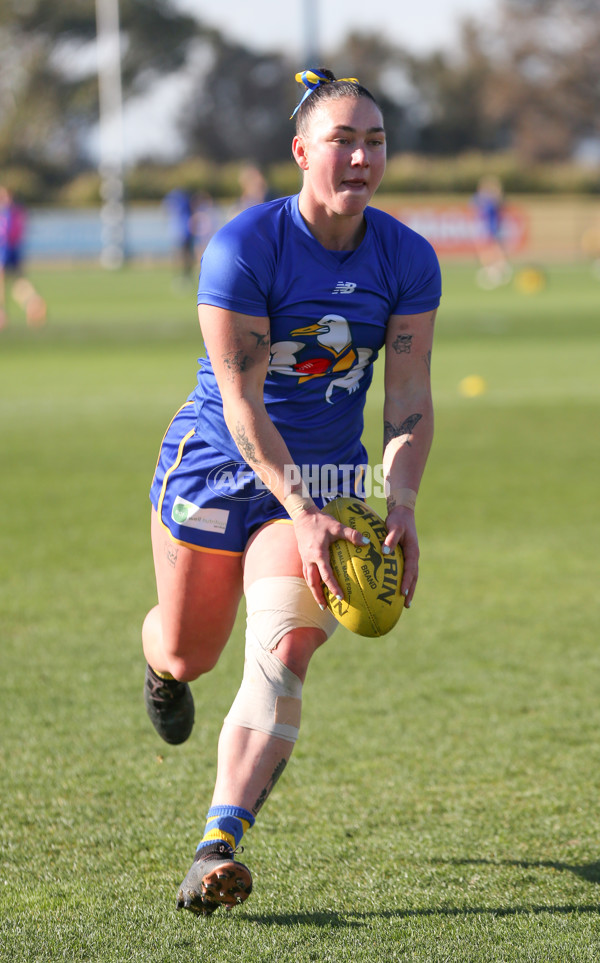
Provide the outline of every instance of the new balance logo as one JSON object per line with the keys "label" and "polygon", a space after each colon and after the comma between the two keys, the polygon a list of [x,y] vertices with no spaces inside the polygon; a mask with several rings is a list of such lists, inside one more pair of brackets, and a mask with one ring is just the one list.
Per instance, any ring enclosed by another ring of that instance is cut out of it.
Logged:
{"label": "new balance logo", "polygon": [[339,281],[336,285],[332,292],[334,294],[352,294],[355,290],[357,285],[353,282],[345,281]]}

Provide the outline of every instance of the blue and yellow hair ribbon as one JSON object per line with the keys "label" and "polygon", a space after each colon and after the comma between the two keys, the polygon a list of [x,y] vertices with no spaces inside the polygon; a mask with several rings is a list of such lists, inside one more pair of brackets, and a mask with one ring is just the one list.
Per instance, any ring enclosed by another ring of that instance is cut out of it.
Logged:
{"label": "blue and yellow hair ribbon", "polygon": [[316,69],[306,69],[295,74],[295,78],[296,82],[301,83],[307,88],[292,114],[290,119],[292,119],[304,102],[313,91],[322,85],[330,83],[346,82],[358,84],[360,82],[355,78],[341,78],[332,80],[324,73]]}

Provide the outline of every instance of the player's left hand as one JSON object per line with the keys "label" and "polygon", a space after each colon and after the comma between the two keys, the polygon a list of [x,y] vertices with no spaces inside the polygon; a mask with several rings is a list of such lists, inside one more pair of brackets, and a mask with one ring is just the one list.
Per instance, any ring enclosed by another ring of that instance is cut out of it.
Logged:
{"label": "player's left hand", "polygon": [[393,550],[395,546],[399,544],[404,556],[404,568],[401,586],[401,591],[405,596],[405,607],[409,608],[413,598],[418,578],[418,566],[420,553],[414,513],[412,509],[400,505],[395,507],[387,516],[386,523],[388,534],[383,544]]}

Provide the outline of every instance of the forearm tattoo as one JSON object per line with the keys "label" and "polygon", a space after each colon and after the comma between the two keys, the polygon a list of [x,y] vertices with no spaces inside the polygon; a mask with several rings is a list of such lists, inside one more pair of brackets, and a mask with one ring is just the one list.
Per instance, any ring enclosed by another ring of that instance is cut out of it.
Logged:
{"label": "forearm tattoo", "polygon": [[[384,450],[390,441],[395,438],[411,434],[415,426],[422,419],[422,414],[418,413],[414,413],[404,420],[402,424],[398,426],[388,421],[384,421]],[[410,447],[410,442],[408,441],[405,443]]]}
{"label": "forearm tattoo", "polygon": [[233,429],[232,434],[234,440],[240,452],[246,461],[252,464],[261,464],[257,456],[255,444],[248,438],[244,424],[242,422],[238,422]]}
{"label": "forearm tattoo", "polygon": [[286,759],[282,759],[275,768],[275,769],[267,784],[261,792],[252,809],[252,811],[256,816],[270,794],[285,768],[287,763]]}
{"label": "forearm tattoo", "polygon": [[397,354],[406,353],[410,353],[412,345],[413,335],[403,335],[399,334],[392,344],[392,347]]}

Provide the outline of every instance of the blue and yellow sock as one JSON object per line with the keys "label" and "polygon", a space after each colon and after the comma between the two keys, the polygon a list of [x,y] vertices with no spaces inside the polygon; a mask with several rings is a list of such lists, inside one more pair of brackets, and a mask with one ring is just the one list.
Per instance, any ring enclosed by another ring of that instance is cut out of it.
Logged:
{"label": "blue and yellow sock", "polygon": [[198,846],[197,850],[217,841],[226,842],[234,851],[238,847],[245,832],[254,825],[255,817],[248,811],[240,807],[224,805],[213,806],[209,809],[203,837]]}

